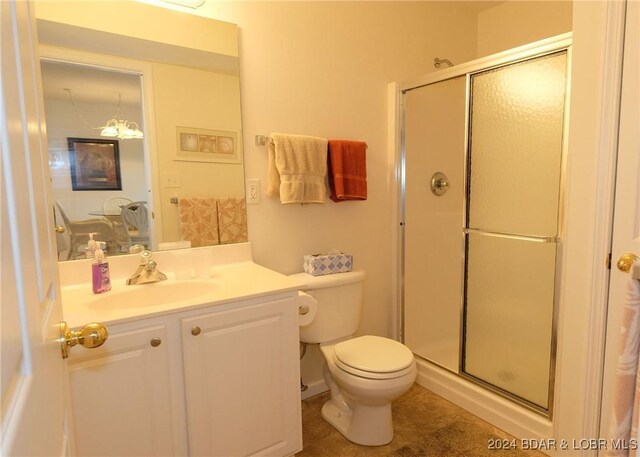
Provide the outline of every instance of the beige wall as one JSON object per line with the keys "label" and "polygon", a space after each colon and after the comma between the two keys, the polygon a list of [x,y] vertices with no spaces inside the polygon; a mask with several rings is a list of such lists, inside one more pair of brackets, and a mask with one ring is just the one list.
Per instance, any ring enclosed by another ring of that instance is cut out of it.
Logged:
{"label": "beige wall", "polygon": [[533,42],[545,38],[572,31],[572,1],[508,1],[479,13],[478,18],[477,57],[481,57]]}
{"label": "beige wall", "polygon": [[[386,135],[387,83],[433,71],[433,56],[442,55],[458,61],[471,60],[475,49],[475,16],[465,10],[464,5],[450,2],[369,3],[349,2],[212,2],[205,4],[203,14],[238,24],[240,31],[240,52],[246,177],[261,179],[262,203],[248,206],[249,235],[257,262],[283,273],[301,272],[303,254],[322,252],[334,247],[353,254],[355,267],[367,271],[364,313],[361,331],[365,333],[389,334],[391,264]],[[281,205],[278,200],[264,196],[267,164],[267,148],[254,146],[253,136],[271,132],[283,132],[367,141],[368,145],[368,171],[369,199],[365,202],[327,203],[321,206]]]}
{"label": "beige wall", "polygon": [[[355,268],[366,270],[365,300],[360,333],[390,335],[392,330],[392,285],[391,268],[396,256],[390,247],[391,227],[389,205],[387,131],[387,84],[435,71],[432,59],[437,56],[461,62],[475,58],[476,16],[470,5],[462,2],[207,2],[197,13],[238,24],[240,31],[240,56],[246,177],[261,179],[262,201],[257,205],[248,205],[249,234],[256,262],[286,274],[302,271],[302,255],[326,251],[334,247],[354,255]],[[284,205],[264,194],[267,172],[267,148],[254,145],[254,135],[281,132],[367,141],[369,199],[364,202],[344,202],[339,204],[329,201],[324,205]],[[311,352],[303,361],[303,379],[309,383],[321,378],[321,363],[317,353]]]}
{"label": "beige wall", "polygon": [[[175,159],[177,148],[176,126],[199,129],[230,131],[237,133],[238,142],[237,147],[242,148],[242,128],[240,120],[240,83],[237,76],[227,75],[180,66],[153,63],[153,80],[157,145],[158,169],[160,177],[160,203],[162,210],[162,241],[166,242],[180,240],[178,206],[170,203],[170,197],[244,197],[243,164],[179,161]],[[177,174],[179,181],[179,187],[167,187],[164,178],[167,172]]]}
{"label": "beige wall", "polygon": [[[236,28],[235,24],[213,23],[196,18],[190,18],[186,21],[184,16],[180,18],[165,9],[153,8],[138,2],[127,2],[125,8],[106,0],[52,0],[40,1],[36,0],[36,16],[40,22],[46,22],[50,25],[65,24],[65,34],[73,35],[68,26],[83,28],[88,27],[95,31],[101,31],[109,34],[112,41],[115,35],[122,35],[129,41],[133,38],[144,40],[148,47],[154,42],[186,49],[193,49],[208,53],[236,57],[239,49],[235,38]],[[143,22],[139,21],[141,17],[150,19]],[[100,40],[94,35],[92,39],[96,42]],[[119,50],[118,55],[129,51]],[[198,33],[192,33],[197,27]],[[162,51],[167,52],[166,45]],[[68,38],[75,39],[75,35]]]}

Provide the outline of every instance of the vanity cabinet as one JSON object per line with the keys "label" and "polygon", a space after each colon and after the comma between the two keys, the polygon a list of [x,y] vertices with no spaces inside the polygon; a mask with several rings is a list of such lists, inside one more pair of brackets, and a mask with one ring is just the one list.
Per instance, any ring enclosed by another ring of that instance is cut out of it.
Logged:
{"label": "vanity cabinet", "polygon": [[298,312],[294,295],[289,293],[207,306],[109,325],[109,338],[103,346],[89,350],[73,350],[69,358],[70,394],[77,455],[86,456],[225,456],[288,456],[302,449],[299,374]]}
{"label": "vanity cabinet", "polygon": [[301,428],[299,382],[298,369],[298,308],[292,305],[291,300],[279,300],[209,313],[182,319],[182,330],[186,395],[189,430],[189,447],[192,455],[210,456],[289,455],[301,449]]}
{"label": "vanity cabinet", "polygon": [[174,450],[170,381],[170,363],[167,344],[167,328],[164,324],[131,329],[124,326],[114,326],[106,343],[102,346],[91,350],[74,350],[67,361],[70,384],[70,397],[77,456],[139,456],[172,455]]}

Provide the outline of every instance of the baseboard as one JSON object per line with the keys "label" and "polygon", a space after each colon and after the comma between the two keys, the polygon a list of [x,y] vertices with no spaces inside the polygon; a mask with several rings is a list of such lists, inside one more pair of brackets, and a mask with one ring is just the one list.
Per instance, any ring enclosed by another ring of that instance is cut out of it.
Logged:
{"label": "baseboard", "polygon": [[322,380],[318,380],[308,384],[307,390],[301,392],[301,396],[302,400],[307,399],[324,392],[328,391],[329,389],[326,383]]}
{"label": "baseboard", "polygon": [[457,405],[504,431],[520,439],[536,439],[549,438],[553,436],[553,429],[552,422],[537,414],[492,393],[464,379],[457,375],[423,360],[417,359],[418,370],[417,383],[422,386]]}

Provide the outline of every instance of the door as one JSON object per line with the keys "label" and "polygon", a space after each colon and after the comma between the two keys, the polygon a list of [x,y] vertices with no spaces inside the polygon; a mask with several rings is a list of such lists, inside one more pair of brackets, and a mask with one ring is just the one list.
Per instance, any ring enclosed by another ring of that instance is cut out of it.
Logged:
{"label": "door", "polygon": [[616,263],[620,256],[629,252],[640,256],[640,144],[638,140],[638,127],[640,123],[640,77],[639,61],[640,51],[640,2],[627,2],[627,11],[625,37],[625,47],[623,59],[623,74],[619,134],[613,234],[612,239],[612,261],[608,307],[607,330],[601,424],[601,436],[608,437],[613,394],[615,389],[619,347],[621,318],[625,297],[628,274],[618,270]]}
{"label": "door", "polygon": [[298,352],[297,307],[292,306],[291,299],[287,299],[222,310],[194,317],[182,319],[183,360],[189,430],[189,447],[191,455],[208,456],[247,456],[254,455],[269,456],[290,455],[302,449],[301,437],[300,396],[298,381]]}
{"label": "door", "polygon": [[560,253],[563,143],[568,60],[568,50],[560,50],[553,53],[472,74],[470,83],[469,148],[467,162],[467,178],[463,353],[462,370],[464,374],[526,402],[545,414],[550,408],[550,382],[553,366],[553,325],[557,257]]}
{"label": "door", "polygon": [[[404,291],[404,343],[416,354],[453,372],[458,372],[460,347],[460,322],[463,268],[461,259],[464,198],[464,165],[466,118],[466,75],[420,87],[407,92],[405,98],[405,214]],[[432,177],[442,172],[448,184],[444,192],[431,190]]]}
{"label": "door", "polygon": [[68,362],[70,385],[70,407],[74,417],[86,417],[89,413],[92,420],[77,420],[74,425],[76,454],[83,457],[96,456],[167,456],[180,454],[174,445],[173,417],[169,367],[169,344],[166,326],[162,324],[141,327],[139,323],[110,327],[108,344],[90,351],[78,350],[71,353]]}
{"label": "door", "polygon": [[68,454],[64,426],[65,417],[64,384],[65,369],[60,349],[58,324],[62,317],[54,249],[52,212],[47,201],[48,170],[43,163],[47,152],[34,11],[31,3],[1,1],[0,6],[0,141],[0,233],[1,241],[0,292],[1,396],[1,456],[30,455],[60,456]]}

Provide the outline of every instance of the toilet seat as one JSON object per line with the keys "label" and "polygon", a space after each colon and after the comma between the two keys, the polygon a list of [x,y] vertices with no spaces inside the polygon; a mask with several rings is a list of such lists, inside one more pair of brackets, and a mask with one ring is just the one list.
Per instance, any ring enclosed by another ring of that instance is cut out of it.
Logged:
{"label": "toilet seat", "polygon": [[399,342],[386,338],[368,335],[341,342],[334,346],[334,363],[342,370],[357,376],[370,379],[389,379],[403,376],[411,372],[414,366],[414,356],[408,348]]}

